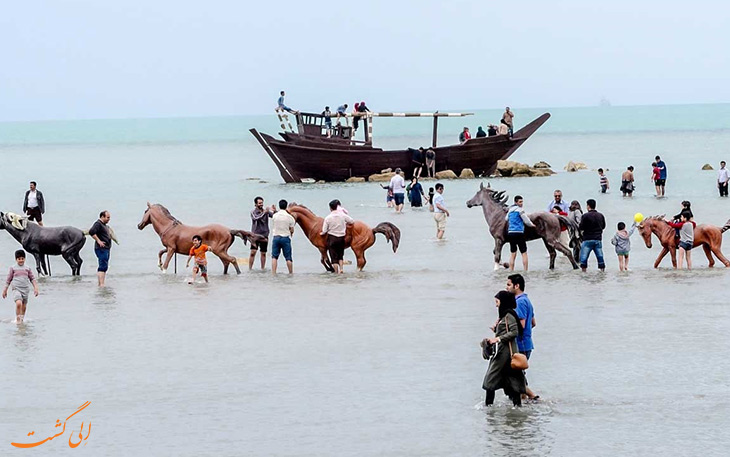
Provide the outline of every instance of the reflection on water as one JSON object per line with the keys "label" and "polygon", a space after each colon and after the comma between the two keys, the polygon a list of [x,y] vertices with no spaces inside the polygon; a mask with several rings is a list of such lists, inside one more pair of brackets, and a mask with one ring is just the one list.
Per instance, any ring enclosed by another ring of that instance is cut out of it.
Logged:
{"label": "reflection on water", "polygon": [[482,405],[479,409],[484,415],[485,455],[511,455],[528,456],[547,455],[553,450],[554,435],[550,432],[552,409],[546,402],[538,403],[528,403],[520,408],[511,407],[511,401],[505,402],[496,401],[494,406],[486,407]]}

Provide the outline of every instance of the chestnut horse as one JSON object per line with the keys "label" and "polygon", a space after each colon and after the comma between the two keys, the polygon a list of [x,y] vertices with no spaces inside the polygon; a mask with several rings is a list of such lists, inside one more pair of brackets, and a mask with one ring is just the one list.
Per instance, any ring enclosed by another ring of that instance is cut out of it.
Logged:
{"label": "chestnut horse", "polygon": [[[400,239],[400,231],[397,226],[389,222],[383,222],[372,228],[360,221],[356,221],[353,225],[348,226],[345,238],[346,248],[351,248],[356,256],[358,270],[362,271],[366,263],[364,252],[376,242],[375,234],[379,233],[384,235],[388,242],[392,243],[393,253],[397,251]],[[321,262],[327,271],[334,271],[327,252],[326,236],[321,235],[324,219],[317,216],[305,206],[292,203],[287,210],[294,218],[310,241],[321,252]]]}
{"label": "chestnut horse", "polygon": [[[671,253],[672,267],[677,268],[676,256],[676,252],[678,248],[678,243],[675,237],[675,229],[669,226],[662,216],[647,217],[638,227],[639,232],[643,238],[647,248],[652,248],[652,241],[651,237],[652,233],[658,237],[663,247],[662,251],[655,261],[654,268],[658,268],[660,263],[667,253]],[[712,256],[713,253],[726,267],[730,267],[730,261],[721,253],[722,234],[730,228],[730,220],[721,228],[716,226],[704,224],[697,225],[694,230],[694,239],[693,248],[701,245],[708,259],[710,268],[713,268],[715,262]]]}
{"label": "chestnut horse", "polygon": [[[212,224],[201,227],[187,226],[172,216],[168,210],[160,204],[151,204],[147,201],[147,208],[141,221],[138,225],[138,230],[142,230],[151,223],[156,232],[160,237],[162,243],[165,248],[158,253],[158,267],[165,273],[173,256],[176,253],[188,256],[192,245],[192,236],[201,235],[204,244],[208,245],[213,253],[222,261],[225,275],[228,271],[229,263],[233,265],[239,275],[240,270],[235,257],[228,255],[227,251],[233,243],[236,236],[242,237],[245,245],[247,241],[255,241],[259,236],[243,230],[233,230],[219,224]],[[164,264],[162,262],[162,256],[166,251],[167,255]]]}

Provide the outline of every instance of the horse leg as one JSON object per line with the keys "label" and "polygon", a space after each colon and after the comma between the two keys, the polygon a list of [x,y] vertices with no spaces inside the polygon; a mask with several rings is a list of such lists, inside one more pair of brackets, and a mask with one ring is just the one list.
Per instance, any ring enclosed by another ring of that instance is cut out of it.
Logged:
{"label": "horse leg", "polygon": [[726,267],[730,267],[730,262],[723,254],[720,248],[720,244],[716,245],[718,246],[711,246],[710,249],[714,254]]}
{"label": "horse leg", "polygon": [[229,255],[224,251],[213,251],[214,254],[219,257],[223,264],[224,270],[224,274],[228,274],[228,268],[231,263],[233,263],[236,269],[238,274],[240,274],[240,269],[238,268],[237,261],[235,258]]}
{"label": "horse leg", "polygon": [[64,251],[66,252],[62,252],[62,256],[71,268],[72,272],[72,276],[73,275],[76,268],[76,264],[73,253],[68,251]]}
{"label": "horse leg", "polygon": [[669,248],[665,247],[664,247],[662,251],[657,258],[655,262],[654,266],[655,270],[659,265],[662,260],[667,254],[669,252]]}
{"label": "horse leg", "polygon": [[366,263],[366,260],[364,254],[364,250],[359,247],[352,247],[352,249],[356,257],[357,261],[357,265],[358,271],[362,271]]}
{"label": "horse leg", "polygon": [[160,250],[158,254],[158,267],[161,271],[163,268],[162,255],[167,252],[167,248]]}
{"label": "horse leg", "polygon": [[702,247],[709,262],[708,268],[713,268],[715,263],[713,258],[712,256],[712,252],[708,244],[702,244]]}
{"label": "horse leg", "polygon": [[321,255],[321,262],[322,264],[328,272],[334,272],[334,268],[333,268],[328,256],[326,249],[320,249]]}
{"label": "horse leg", "polygon": [[549,270],[553,270],[555,267],[555,260],[557,256],[556,250],[547,240],[543,238],[543,241],[545,246],[548,251],[550,258]]}
{"label": "horse leg", "polygon": [[677,258],[676,253],[677,255],[677,251],[676,247],[671,247],[670,250],[670,254],[673,266],[673,268],[677,269]]}
{"label": "horse leg", "polygon": [[494,238],[495,246],[493,251],[494,257],[494,271],[499,270],[501,267],[508,268],[508,265],[501,265],[501,254],[504,243],[503,239],[498,238]]}
{"label": "horse leg", "polygon": [[553,247],[567,257],[570,261],[574,269],[578,269],[579,267],[574,258],[572,253],[569,248],[565,246],[559,240],[556,242],[554,242]]}
{"label": "horse leg", "polygon": [[81,258],[79,252],[81,251],[76,251],[74,254],[74,258],[76,262],[77,267],[76,271],[76,275],[79,276],[80,276],[81,266],[83,262],[83,259]]}
{"label": "horse leg", "polygon": [[171,248],[167,248],[167,255],[163,265],[161,269],[163,273],[166,273],[168,267],[175,252],[175,248],[169,247]]}
{"label": "horse leg", "polygon": [[40,254],[33,252],[31,252],[36,262],[36,269],[39,276],[43,276],[46,274],[42,272],[42,268],[44,265],[42,260],[42,256]]}

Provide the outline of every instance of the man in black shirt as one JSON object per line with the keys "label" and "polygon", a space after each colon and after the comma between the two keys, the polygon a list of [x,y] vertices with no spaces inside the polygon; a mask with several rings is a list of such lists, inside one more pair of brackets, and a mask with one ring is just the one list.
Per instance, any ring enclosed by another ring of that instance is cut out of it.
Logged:
{"label": "man in black shirt", "polygon": [[595,253],[598,263],[598,267],[601,271],[605,271],[605,265],[602,247],[602,233],[606,226],[604,215],[595,210],[597,202],[593,199],[588,199],[586,203],[588,211],[582,217],[579,228],[582,233],[583,241],[581,245],[580,256],[580,265],[583,272],[587,271],[587,263],[591,250]]}
{"label": "man in black shirt", "polygon": [[105,283],[105,278],[108,267],[112,239],[107,225],[110,220],[110,214],[107,210],[100,212],[99,219],[93,225],[89,231],[89,235],[95,240],[94,252],[98,260],[98,267],[97,274],[99,287],[104,287]]}

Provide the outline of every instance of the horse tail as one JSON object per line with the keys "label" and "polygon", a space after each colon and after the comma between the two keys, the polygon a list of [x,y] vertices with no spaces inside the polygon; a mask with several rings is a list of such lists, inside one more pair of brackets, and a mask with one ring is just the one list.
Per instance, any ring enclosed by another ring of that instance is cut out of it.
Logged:
{"label": "horse tail", "polygon": [[560,224],[565,226],[568,230],[570,236],[569,237],[571,241],[576,240],[580,238],[577,224],[572,220],[567,217],[560,215],[555,215],[558,217]]}
{"label": "horse tail", "polygon": [[399,246],[400,239],[401,233],[398,227],[393,224],[389,222],[382,222],[372,229],[374,235],[379,233],[384,235],[387,241],[392,243],[393,252],[395,253]]}
{"label": "horse tail", "polygon": [[244,230],[233,229],[229,232],[235,240],[236,236],[240,237],[243,241],[245,245],[249,242],[253,243],[259,240],[259,239],[263,240],[264,238],[260,236]]}
{"label": "horse tail", "polygon": [[725,233],[724,232],[730,229],[730,221],[729,219],[721,229],[721,233]]}

